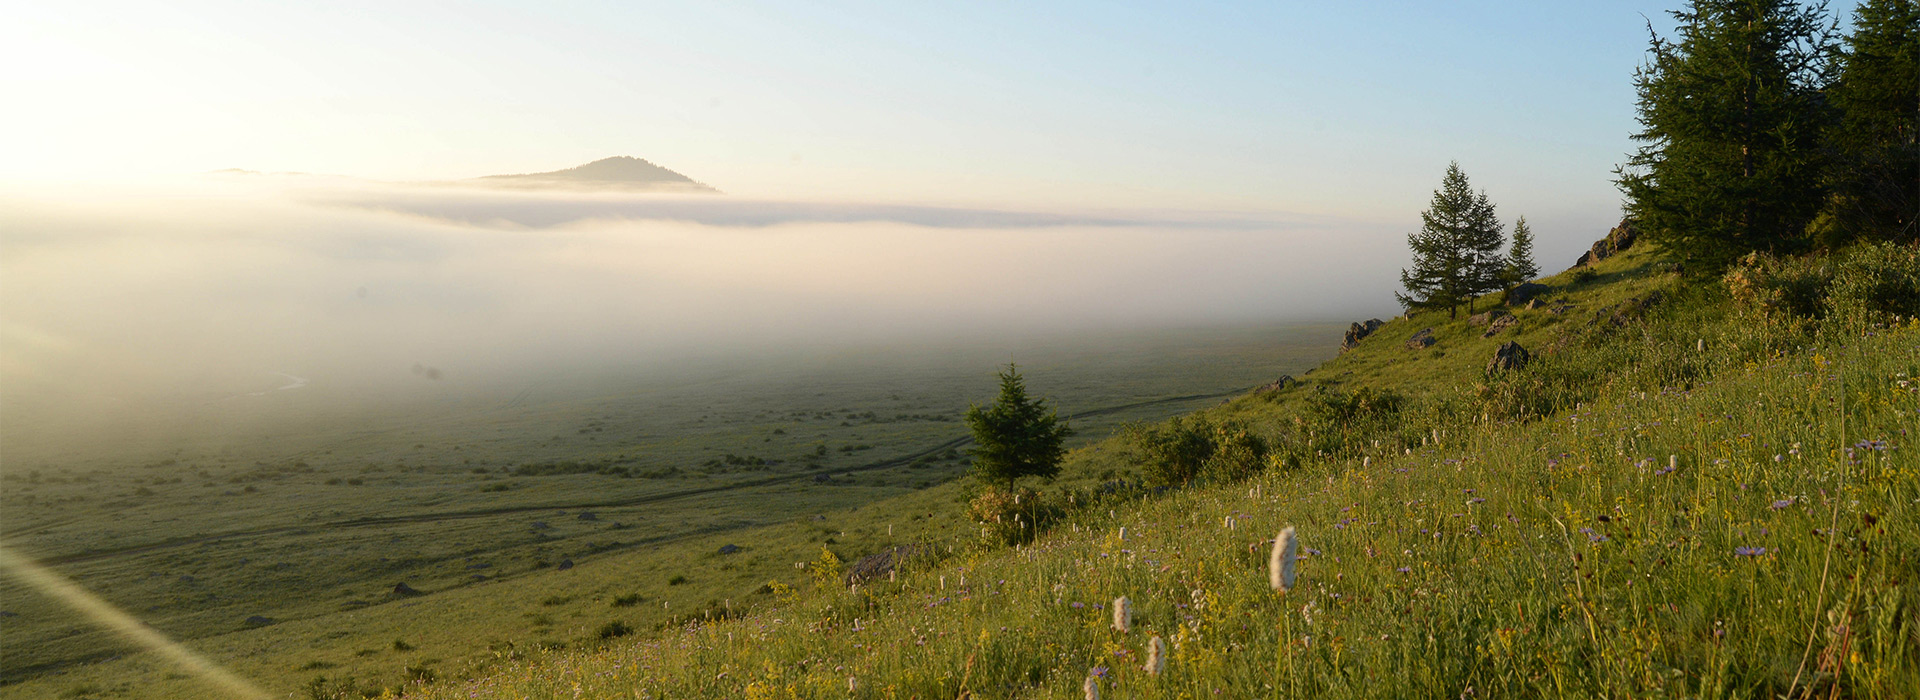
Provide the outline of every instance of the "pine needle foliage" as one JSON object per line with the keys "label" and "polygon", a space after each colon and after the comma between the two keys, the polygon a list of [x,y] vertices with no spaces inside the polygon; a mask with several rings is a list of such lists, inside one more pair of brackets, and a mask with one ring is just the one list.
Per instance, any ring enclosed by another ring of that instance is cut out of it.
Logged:
{"label": "pine needle foliage", "polygon": [[1679,24],[1675,41],[1664,38],[1651,30],[1649,57],[1635,73],[1640,129],[1633,138],[1642,144],[1616,172],[1616,182],[1627,198],[1626,209],[1650,238],[1690,264],[1690,271],[1713,273],[1748,251],[1791,252],[1807,247],[1806,229],[1824,202],[1822,136],[1832,115],[1821,93],[1828,81],[1836,32],[1823,3],[1804,7],[1791,0],[1693,0],[1686,9],[1671,12]]}
{"label": "pine needle foliage", "polygon": [[1474,193],[1467,178],[1456,163],[1450,163],[1440,189],[1435,191],[1430,207],[1422,213],[1423,228],[1407,238],[1414,255],[1413,266],[1402,271],[1401,279],[1407,293],[1395,293],[1399,303],[1410,309],[1448,309],[1450,318],[1457,315],[1457,307],[1467,305],[1471,313],[1471,300],[1483,293],[1500,288],[1507,263],[1499,251],[1504,243],[1503,228],[1486,193]]}
{"label": "pine needle foliage", "polygon": [[999,374],[1001,392],[990,407],[971,406],[964,418],[978,447],[972,450],[974,475],[988,484],[1004,484],[1010,492],[1019,478],[1030,476],[1051,479],[1057,475],[1065,452],[1063,443],[1072,433],[1071,427],[1059,422],[1057,415],[1043,400],[1029,397],[1016,364],[1009,364],[1007,370]]}
{"label": "pine needle foliage", "polygon": [[1920,128],[1920,3],[1915,0],[1866,0],[1855,11],[1855,26],[1838,61],[1838,79],[1827,94],[1840,116],[1829,140],[1835,159],[1831,172],[1831,205],[1837,237],[1912,241],[1920,238],[1915,216],[1920,213],[1920,144],[1915,137]]}
{"label": "pine needle foliage", "polygon": [[1509,251],[1506,258],[1505,281],[1508,287],[1536,278],[1541,273],[1533,258],[1533,236],[1526,220],[1523,215],[1515,223]]}

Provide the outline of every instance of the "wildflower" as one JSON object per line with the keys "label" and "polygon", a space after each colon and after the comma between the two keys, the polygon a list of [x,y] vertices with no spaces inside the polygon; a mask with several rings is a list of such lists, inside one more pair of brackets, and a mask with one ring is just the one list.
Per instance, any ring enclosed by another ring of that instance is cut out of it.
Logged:
{"label": "wildflower", "polygon": [[1764,547],[1758,547],[1740,546],[1735,548],[1734,553],[1737,556],[1750,557],[1757,557],[1765,554],[1768,550]]}
{"label": "wildflower", "polygon": [[1789,507],[1794,504],[1794,499],[1783,499],[1774,501],[1770,506],[1770,510],[1781,510]]}
{"label": "wildflower", "polygon": [[858,685],[857,677],[849,676],[847,680],[848,693],[853,694],[857,693]]}
{"label": "wildflower", "polygon": [[1130,601],[1126,596],[1118,597],[1113,603],[1112,628],[1122,633],[1130,632],[1132,617],[1132,607]]}
{"label": "wildflower", "polygon": [[1281,531],[1275,539],[1269,563],[1270,584],[1273,589],[1283,594],[1293,587],[1296,577],[1296,565],[1298,545],[1294,528],[1290,526]]}
{"label": "wildflower", "polygon": [[1166,664],[1165,651],[1165,644],[1161,636],[1153,636],[1148,643],[1147,657],[1144,668],[1150,675],[1158,675],[1163,672]]}
{"label": "wildflower", "polygon": [[1090,674],[1085,680],[1083,684],[1083,692],[1085,700],[1100,700],[1100,695],[1098,679],[1095,675]]}

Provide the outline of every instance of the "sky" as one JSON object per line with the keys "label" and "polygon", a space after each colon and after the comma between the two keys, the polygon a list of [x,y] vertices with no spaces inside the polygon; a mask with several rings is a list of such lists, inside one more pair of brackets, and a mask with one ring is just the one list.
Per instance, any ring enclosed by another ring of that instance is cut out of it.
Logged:
{"label": "sky", "polygon": [[1664,29],[1672,2],[845,3],[750,2],[280,2],[177,1],[22,3],[0,28],[0,89],[14,107],[0,113],[0,184],[122,180],[229,168],[340,174],[391,180],[428,180],[557,169],[612,155],[644,157],[738,196],[1047,207],[1282,211],[1403,220],[1424,203],[1453,159],[1506,210],[1590,219],[1618,210],[1610,172],[1632,145],[1632,71],[1645,54],[1647,22]]}
{"label": "sky", "polygon": [[[675,363],[753,348],[818,348],[907,342],[1009,342],[1019,334],[1390,318],[1410,232],[1454,160],[1508,222],[1527,217],[1543,273],[1559,272],[1620,218],[1611,171],[1634,144],[1633,72],[1668,6],[1637,2],[1120,4],[1114,3],[273,2],[180,1],[20,3],[0,30],[0,382],[0,423],[11,440],[70,418],[76,440],[128,419],[251,397],[297,378],[301,391],[271,392],[275,402],[350,388],[500,386],[566,368],[671,373]],[[464,177],[557,170],[617,154],[645,158],[726,192],[685,196],[513,191],[447,185]],[[228,168],[329,177],[212,174]]]}

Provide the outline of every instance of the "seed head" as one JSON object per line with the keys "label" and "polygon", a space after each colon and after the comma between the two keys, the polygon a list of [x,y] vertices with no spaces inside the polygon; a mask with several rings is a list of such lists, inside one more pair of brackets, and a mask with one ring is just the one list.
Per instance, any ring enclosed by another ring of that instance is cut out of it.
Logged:
{"label": "seed head", "polygon": [[1165,643],[1160,636],[1153,636],[1148,643],[1145,670],[1151,675],[1159,675],[1164,671],[1166,663]]}
{"label": "seed head", "polygon": [[1276,592],[1285,593],[1294,586],[1296,578],[1296,567],[1298,546],[1294,528],[1290,526],[1279,533],[1274,542],[1269,565],[1270,585]]}
{"label": "seed head", "polygon": [[1132,617],[1132,606],[1130,601],[1127,597],[1123,596],[1114,600],[1112,611],[1113,615],[1112,628],[1122,633],[1130,632]]}
{"label": "seed head", "polygon": [[1100,700],[1100,693],[1098,680],[1095,676],[1090,674],[1085,680],[1083,684],[1083,691],[1085,700]]}

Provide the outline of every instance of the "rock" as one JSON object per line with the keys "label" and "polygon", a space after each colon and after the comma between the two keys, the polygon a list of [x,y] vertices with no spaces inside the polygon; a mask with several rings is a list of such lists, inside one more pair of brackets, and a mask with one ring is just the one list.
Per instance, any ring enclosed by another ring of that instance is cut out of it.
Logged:
{"label": "rock", "polygon": [[829,474],[817,474],[813,479],[814,482],[819,483],[827,483],[832,480]]}
{"label": "rock", "polygon": [[915,547],[902,545],[862,557],[851,564],[847,569],[846,578],[847,583],[858,583],[882,577],[893,571],[907,558],[915,554]]}
{"label": "rock", "polygon": [[1497,309],[1493,309],[1482,313],[1473,315],[1468,318],[1468,325],[1476,327],[1486,326],[1492,323],[1495,319],[1508,316],[1507,312]]}
{"label": "rock", "polygon": [[734,544],[728,544],[721,546],[718,550],[718,554],[725,555],[730,555],[742,551],[742,548]]}
{"label": "rock", "polygon": [[400,582],[392,589],[391,594],[396,597],[411,597],[424,595],[424,593],[413,588],[404,582]]}
{"label": "rock", "polygon": [[258,615],[254,615],[245,619],[244,624],[248,627],[259,627],[273,624],[276,621],[272,618]]}
{"label": "rock", "polygon": [[1489,338],[1518,324],[1518,319],[1511,315],[1502,315],[1490,323],[1487,331],[1483,333],[1481,337],[1485,338]]}
{"label": "rock", "polygon": [[1531,310],[1544,308],[1548,305],[1543,300],[1537,298],[1531,299],[1525,304],[1525,308]]}
{"label": "rock", "polygon": [[1290,387],[1298,383],[1289,375],[1283,375],[1273,382],[1257,387],[1254,391],[1255,394],[1276,392]]}
{"label": "rock", "polygon": [[1432,328],[1426,328],[1417,332],[1406,341],[1405,345],[1407,349],[1414,350],[1426,348],[1433,345],[1437,342],[1432,333]]}
{"label": "rock", "polygon": [[1529,353],[1516,342],[1508,341],[1500,346],[1486,368],[1488,373],[1503,372],[1509,370],[1516,370],[1524,368],[1529,359]]}
{"label": "rock", "polygon": [[531,523],[531,529],[536,530],[542,530],[549,529],[549,524],[543,521],[536,521]]}
{"label": "rock", "polygon": [[575,566],[575,563],[570,559],[564,559],[557,565],[556,569],[562,571],[569,570]]}
{"label": "rock", "polygon": [[590,512],[582,512],[577,517],[578,520],[585,521],[597,521],[598,519],[594,513]]}
{"label": "rock", "polygon": [[1385,323],[1378,318],[1360,322],[1353,323],[1345,334],[1341,348],[1342,353],[1357,346],[1360,341],[1371,334]]}
{"label": "rock", "polygon": [[1505,297],[1505,304],[1509,306],[1519,306],[1528,305],[1537,300],[1537,298],[1551,290],[1549,286],[1531,282],[1526,282],[1507,290]]}
{"label": "rock", "polygon": [[1587,266],[1627,250],[1637,239],[1637,230],[1630,219],[1624,219],[1602,239],[1596,242],[1589,251],[1583,253],[1573,267]]}

